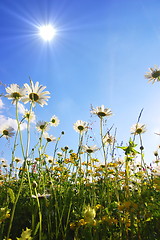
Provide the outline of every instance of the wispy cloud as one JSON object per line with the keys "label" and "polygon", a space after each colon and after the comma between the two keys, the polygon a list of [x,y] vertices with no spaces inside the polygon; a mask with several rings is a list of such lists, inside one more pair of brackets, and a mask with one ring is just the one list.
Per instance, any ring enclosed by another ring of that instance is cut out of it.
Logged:
{"label": "wispy cloud", "polygon": [[[1,128],[3,128],[3,126],[10,126],[14,128],[16,131],[17,129],[17,123],[16,119],[15,119],[8,117],[7,118],[4,114],[3,115],[1,110],[4,108],[4,104],[1,98],[0,99],[0,124]],[[25,109],[23,105],[21,104],[19,104],[18,107],[19,112],[22,114],[23,114]],[[25,122],[26,123],[22,123],[20,127],[22,131],[23,130],[27,128],[27,123]]]}
{"label": "wispy cloud", "polygon": [[0,108],[1,110],[4,106],[4,104],[1,98],[0,99]]}

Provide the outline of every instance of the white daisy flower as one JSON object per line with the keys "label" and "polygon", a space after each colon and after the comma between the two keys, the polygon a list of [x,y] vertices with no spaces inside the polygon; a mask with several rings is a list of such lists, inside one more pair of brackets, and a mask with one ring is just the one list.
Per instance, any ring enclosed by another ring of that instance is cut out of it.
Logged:
{"label": "white daisy flower", "polygon": [[56,141],[56,137],[52,136],[54,135],[49,135],[49,133],[48,132],[44,132],[43,135],[43,136],[46,140],[47,142]]}
{"label": "white daisy flower", "polygon": [[50,194],[44,194],[46,193],[42,194],[38,193],[36,198],[36,195],[32,195],[32,198],[36,199],[37,197],[40,198],[48,198],[52,195]]}
{"label": "white daisy flower", "polygon": [[146,126],[144,124],[136,123],[138,124],[134,124],[131,128],[131,134],[132,134],[136,135],[141,134],[145,132],[146,132]]}
{"label": "white daisy flower", "polygon": [[51,164],[55,162],[54,161],[55,159],[51,156],[47,156],[46,159],[48,162],[49,163]]}
{"label": "white daisy flower", "polygon": [[43,90],[47,87],[45,86],[39,85],[39,82],[36,82],[34,86],[34,84],[32,80],[30,80],[30,85],[26,84],[24,84],[25,87],[27,92],[27,96],[22,99],[24,103],[32,102],[34,107],[36,103],[40,104],[43,108],[43,105],[47,105],[48,98],[49,98],[51,97],[46,94],[50,94],[49,91],[44,91],[43,93]]}
{"label": "white daisy flower", "polygon": [[17,157],[15,157],[14,160],[16,163],[22,163],[23,162],[21,158]]}
{"label": "white daisy flower", "polygon": [[81,133],[86,132],[88,129],[88,123],[84,121],[80,120],[79,120],[75,123],[74,123],[73,127],[76,132]]}
{"label": "white daisy flower", "polygon": [[154,165],[152,171],[152,173],[156,176],[160,176],[160,165]]}
{"label": "white daisy flower", "polygon": [[83,145],[82,148],[84,151],[88,153],[92,153],[98,150],[98,147],[95,145],[91,146]]}
{"label": "white daisy flower", "polygon": [[6,89],[7,94],[5,96],[9,99],[11,99],[13,104],[15,104],[15,102],[20,100],[24,97],[26,93],[26,89],[24,88],[20,88],[20,86],[16,84],[11,84],[9,88],[8,86]]}
{"label": "white daisy flower", "polygon": [[152,84],[156,82],[157,80],[157,82],[160,81],[160,68],[159,67],[155,65],[154,68],[149,68],[150,72],[149,72],[144,75],[145,77],[146,78],[150,80],[148,81],[153,83]]}
{"label": "white daisy flower", "polygon": [[60,121],[57,116],[53,115],[50,120],[50,125],[51,125],[55,127],[59,125]]}
{"label": "white daisy flower", "polygon": [[40,132],[42,131],[45,132],[49,130],[49,127],[48,122],[42,121],[38,121],[36,125],[37,130]]}
{"label": "white daisy flower", "polygon": [[92,114],[96,114],[99,118],[107,117],[112,115],[112,111],[109,109],[104,107],[104,105],[101,105],[101,106],[94,108],[92,108],[91,112]]}
{"label": "white daisy flower", "polygon": [[2,158],[0,158],[0,162],[2,163],[6,163],[7,162],[6,159]]}
{"label": "white daisy flower", "polygon": [[115,138],[107,133],[103,138],[103,144],[109,145],[108,144],[110,145],[114,143],[115,139]]}
{"label": "white daisy flower", "polygon": [[14,134],[14,128],[11,127],[6,125],[4,125],[0,128],[0,132],[1,136],[5,137],[7,139],[13,136],[14,136],[15,132]]}
{"label": "white daisy flower", "polygon": [[24,117],[27,121],[31,122],[34,122],[36,118],[35,113],[32,111],[30,111],[26,109],[24,112],[23,119]]}

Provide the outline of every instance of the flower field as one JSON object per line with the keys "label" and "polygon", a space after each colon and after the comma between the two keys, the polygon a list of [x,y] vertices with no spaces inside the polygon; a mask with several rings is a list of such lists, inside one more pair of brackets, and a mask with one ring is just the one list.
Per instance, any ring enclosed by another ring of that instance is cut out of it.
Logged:
{"label": "flower field", "polygon": [[[74,123],[73,128],[77,133],[78,137],[77,149],[73,150],[68,147],[60,145],[64,132],[57,138],[49,133],[50,128],[58,127],[60,121],[57,116],[53,115],[49,121],[39,121],[35,124],[36,117],[34,110],[37,104],[41,106],[47,105],[50,95],[49,91],[45,91],[45,87],[41,86],[38,82],[34,83],[30,79],[30,84],[26,84],[22,87],[16,84],[12,84],[6,88],[6,94],[3,96],[10,100],[15,107],[15,116],[17,127],[16,131],[12,126],[5,125],[0,126],[0,138],[14,139],[11,156],[11,158],[8,162],[2,157],[0,161],[0,239],[5,240],[106,240],[160,240],[160,168],[159,147],[154,153],[154,162],[149,165],[145,162],[143,140],[143,135],[146,131],[146,126],[140,122],[142,110],[136,123],[131,128],[131,136],[128,142],[125,146],[119,145],[116,140],[116,129],[109,128],[107,124],[107,119],[112,117],[112,111],[104,106],[92,107],[90,111],[99,122],[99,134],[100,146],[96,145],[89,145],[88,136],[91,129],[90,123],[80,120]],[[157,67],[149,69],[151,71],[144,76],[153,83],[160,81],[160,69]],[[34,146],[30,145],[33,141],[31,131],[31,125],[34,125],[39,137],[34,142]],[[28,104],[29,108],[23,110],[23,117],[19,113],[19,107],[21,103]],[[51,143],[55,147],[52,156],[48,155],[47,151]],[[123,157],[119,157],[116,153],[117,148]],[[22,131],[22,125],[26,122],[26,129]],[[99,157],[98,152],[101,153],[100,158],[95,157],[95,152]],[[17,157],[17,152],[21,156]]]}

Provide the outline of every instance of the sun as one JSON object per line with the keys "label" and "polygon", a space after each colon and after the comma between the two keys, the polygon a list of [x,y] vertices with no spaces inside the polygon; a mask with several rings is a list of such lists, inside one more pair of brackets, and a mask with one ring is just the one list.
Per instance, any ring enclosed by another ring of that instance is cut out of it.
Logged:
{"label": "sun", "polygon": [[56,29],[50,24],[46,25],[44,25],[39,27],[39,34],[42,38],[44,41],[50,41],[55,37],[56,33]]}

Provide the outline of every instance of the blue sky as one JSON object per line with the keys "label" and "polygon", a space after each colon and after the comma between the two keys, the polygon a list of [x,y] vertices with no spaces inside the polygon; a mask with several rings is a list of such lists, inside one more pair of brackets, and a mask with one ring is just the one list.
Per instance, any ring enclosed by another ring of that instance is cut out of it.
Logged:
{"label": "blue sky", "polygon": [[[75,148],[75,143],[78,143],[78,135],[73,129],[73,123],[79,120],[89,121],[90,117],[90,107],[91,103],[95,107],[104,104],[107,108],[111,108],[114,114],[108,121],[108,128],[113,124],[117,129],[117,136],[118,142],[122,141],[126,144],[130,136],[130,127],[135,123],[142,108],[144,109],[141,119],[142,123],[146,124],[147,130],[143,137],[146,156],[146,161],[150,162],[154,159],[153,152],[160,143],[160,137],[155,135],[154,132],[160,132],[160,113],[159,102],[160,98],[159,91],[160,87],[158,83],[153,85],[144,78],[144,74],[148,72],[148,68],[159,64],[160,40],[160,23],[159,16],[160,4],[159,0],[136,0],[132,1],[124,0],[80,0],[53,0],[6,0],[0,2],[0,81],[7,85],[14,83],[21,85],[25,83],[29,83],[29,76],[34,82],[38,81],[50,91],[51,95],[48,105],[43,108],[39,107],[36,108],[37,120],[44,120],[48,121],[53,114],[57,115],[62,123],[57,128],[52,130],[52,134],[58,137],[59,133],[64,129],[65,133],[61,146],[67,145],[71,148]],[[51,23],[57,28],[57,34],[54,40],[48,43],[43,41],[38,34],[38,26],[42,25],[47,23]],[[14,118],[14,108],[7,99],[2,98],[4,105],[0,112],[1,116]],[[2,146],[1,152],[3,157],[9,158],[8,151],[8,144],[6,140],[1,138]],[[91,118],[96,128],[97,118]],[[5,92],[4,87],[0,86],[1,92]]]}

